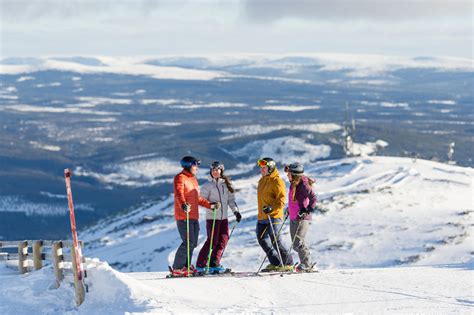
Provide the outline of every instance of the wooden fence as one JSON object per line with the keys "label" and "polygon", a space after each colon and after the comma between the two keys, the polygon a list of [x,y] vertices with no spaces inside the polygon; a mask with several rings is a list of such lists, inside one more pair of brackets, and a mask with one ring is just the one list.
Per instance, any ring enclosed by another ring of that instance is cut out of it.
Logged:
{"label": "wooden fence", "polygon": [[[61,283],[70,275],[72,270],[72,276],[75,289],[75,299],[78,306],[82,304],[85,298],[85,294],[88,290],[88,287],[83,280],[79,280],[77,268],[75,263],[75,251],[72,242],[66,241],[51,241],[41,240],[29,241],[26,240],[22,241],[0,241],[0,261],[18,261],[18,269],[20,274],[24,274],[30,270],[38,270],[42,268],[44,261],[49,262],[53,265],[55,278],[54,288],[59,288]],[[2,249],[17,248],[18,253],[8,253]],[[84,278],[87,277],[87,272],[83,267],[83,272]],[[82,266],[85,266],[85,259],[82,255]],[[82,249],[83,244],[81,240],[80,245]],[[70,259],[66,255],[69,251]],[[49,253],[46,249],[50,249]]]}

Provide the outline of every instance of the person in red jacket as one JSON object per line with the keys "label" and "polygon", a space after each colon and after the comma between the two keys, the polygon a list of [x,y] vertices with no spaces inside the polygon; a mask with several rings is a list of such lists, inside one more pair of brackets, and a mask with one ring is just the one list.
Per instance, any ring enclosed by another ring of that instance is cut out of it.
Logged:
{"label": "person in red jacket", "polygon": [[[196,273],[194,266],[187,264],[191,261],[193,250],[198,245],[199,227],[199,205],[215,211],[220,207],[219,203],[211,203],[200,195],[198,181],[195,177],[200,163],[199,159],[189,156],[184,156],[181,161],[181,165],[184,170],[174,177],[174,213],[178,229],[182,242],[178,248],[175,257],[172,268],[174,275],[187,275],[188,271],[191,273]],[[188,241],[189,243],[189,254],[188,251]],[[186,221],[189,216],[189,222]]]}

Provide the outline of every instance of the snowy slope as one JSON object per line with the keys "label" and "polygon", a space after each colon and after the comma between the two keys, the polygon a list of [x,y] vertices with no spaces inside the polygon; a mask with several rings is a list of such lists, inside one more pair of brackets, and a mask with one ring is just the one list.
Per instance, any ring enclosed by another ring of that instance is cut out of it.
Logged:
{"label": "snowy slope", "polygon": [[[84,253],[89,257],[101,257],[87,261],[90,290],[83,305],[78,308],[74,305],[74,293],[71,286],[64,284],[58,289],[50,289],[54,278],[51,266],[21,276],[12,268],[0,263],[0,314],[103,314],[146,313],[175,314],[266,313],[281,314],[354,312],[359,313],[472,313],[474,309],[474,264],[472,244],[472,197],[474,170],[430,161],[383,157],[365,157],[319,162],[307,167],[307,172],[317,179],[316,188],[326,213],[315,217],[308,239],[311,250],[320,267],[320,273],[278,276],[166,279],[166,269],[178,244],[176,228],[172,212],[172,195],[158,203],[147,205],[115,219],[101,222],[97,227],[79,233],[89,244]],[[264,256],[255,241],[256,199],[255,190],[259,175],[236,181],[238,202],[245,220],[237,227],[224,256],[223,263],[240,271],[255,271]],[[109,264],[124,271],[135,271],[124,273],[111,268]],[[288,243],[289,237],[285,229],[284,237]]]}
{"label": "snowy slope", "polygon": [[87,280],[91,288],[85,301],[79,308],[75,308],[73,288],[64,284],[58,289],[48,289],[53,279],[52,269],[48,268],[21,276],[7,273],[0,265],[0,314],[124,314],[130,312],[134,314],[150,313],[163,314],[184,314],[261,313],[265,314],[338,313],[346,312],[367,313],[472,313],[474,309],[472,264],[439,265],[430,267],[416,267],[369,269],[325,270],[315,274],[306,274],[278,276],[209,278],[165,279],[165,272],[151,273],[134,273],[126,274],[115,271],[105,263],[94,261],[89,263],[89,276]]}
{"label": "snowy slope", "polygon": [[[327,212],[314,218],[307,240],[315,260],[321,269],[340,268],[358,268],[457,263],[468,262],[472,257],[473,169],[448,165],[430,161],[385,157],[365,157],[319,162],[308,166],[306,172],[317,179],[315,188],[320,197],[320,204]],[[89,244],[85,251],[89,257],[97,257],[122,271],[165,271],[172,260],[179,241],[173,214],[173,198],[169,195],[160,202],[137,209],[121,217],[105,221],[85,232],[80,232],[80,237]],[[235,230],[221,263],[237,270],[256,270],[264,256],[256,241],[255,233],[256,215],[256,187],[259,176],[255,176],[235,181],[237,201],[244,218]],[[201,230],[199,250],[205,238],[203,232],[204,222],[201,222]],[[289,234],[287,226],[283,232],[283,239],[289,244]],[[234,218],[231,214],[231,225]]]}

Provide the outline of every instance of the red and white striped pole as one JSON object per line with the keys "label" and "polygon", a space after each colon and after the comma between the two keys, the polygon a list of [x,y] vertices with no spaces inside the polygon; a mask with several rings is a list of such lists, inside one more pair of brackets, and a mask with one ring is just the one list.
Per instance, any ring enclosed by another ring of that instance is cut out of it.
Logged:
{"label": "red and white striped pole", "polygon": [[68,201],[70,213],[70,219],[73,242],[75,254],[75,261],[77,273],[77,279],[82,282],[83,276],[82,267],[81,261],[82,263],[82,256],[81,249],[78,243],[75,218],[74,212],[74,208],[72,196],[71,183],[71,174],[72,174],[70,169],[65,169],[64,172],[65,179],[67,192]]}

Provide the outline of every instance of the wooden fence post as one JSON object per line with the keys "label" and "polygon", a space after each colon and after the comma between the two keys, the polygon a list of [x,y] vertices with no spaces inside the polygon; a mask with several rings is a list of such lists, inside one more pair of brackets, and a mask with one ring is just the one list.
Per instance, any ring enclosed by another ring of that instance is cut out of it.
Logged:
{"label": "wooden fence post", "polygon": [[18,248],[18,258],[19,263],[18,265],[19,271],[22,275],[23,274],[27,272],[27,266],[28,260],[27,262],[28,254],[28,243],[27,241],[23,241],[19,243]]}
{"label": "wooden fence post", "polygon": [[35,270],[38,270],[42,268],[43,264],[43,256],[42,252],[43,248],[43,241],[39,240],[41,241],[36,241],[33,245],[33,258],[34,266]]}
{"label": "wooden fence post", "polygon": [[54,270],[56,281],[56,288],[59,288],[60,284],[64,277],[63,274],[62,266],[60,266],[61,262],[64,260],[63,251],[62,252],[63,245],[62,241],[57,241],[59,242],[54,242],[52,249],[53,262],[54,266]]}
{"label": "wooden fence post", "polygon": [[73,274],[76,299],[76,302],[77,306],[81,305],[83,302],[85,298],[85,289],[83,283],[83,281],[78,279],[78,272],[76,264],[75,265],[76,259],[76,255],[75,248],[72,244],[71,247],[71,254],[72,262]]}

